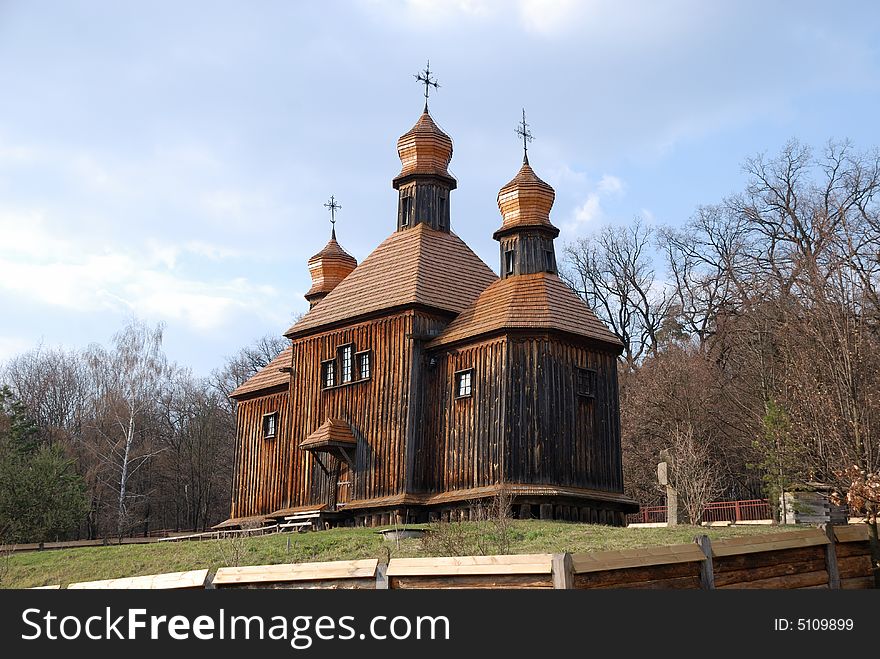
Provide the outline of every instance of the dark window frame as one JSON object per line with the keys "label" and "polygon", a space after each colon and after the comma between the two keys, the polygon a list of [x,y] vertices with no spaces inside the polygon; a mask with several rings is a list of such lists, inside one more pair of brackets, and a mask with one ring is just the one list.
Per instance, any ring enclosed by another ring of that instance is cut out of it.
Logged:
{"label": "dark window frame", "polygon": [[[336,375],[336,357],[321,361],[321,379],[322,389],[329,389],[337,386]],[[330,377],[328,379],[328,373],[330,373]]]}
{"label": "dark window frame", "polygon": [[[372,379],[373,371],[372,350],[363,350],[365,351],[354,352],[354,358],[355,370],[357,374],[357,381],[364,381]],[[366,356],[367,362],[367,368],[368,374],[364,377],[361,365],[361,358]]]}
{"label": "dark window frame", "polygon": [[546,266],[545,268],[547,272],[552,273],[556,272],[555,257],[553,249],[545,249],[545,258]]}
{"label": "dark window frame", "polygon": [[[355,371],[354,353],[354,346],[352,342],[337,346],[337,356],[339,364],[339,379],[338,384],[341,385],[349,384],[355,381],[354,375]],[[348,379],[346,379],[346,366],[345,351],[348,350]]]}
{"label": "dark window frame", "polygon": [[515,271],[515,250],[511,249],[505,251],[505,275],[513,275]]}
{"label": "dark window frame", "polygon": [[[455,371],[453,375],[453,381],[455,397],[456,400],[462,400],[474,397],[473,396],[474,384],[474,367]],[[465,376],[467,376],[467,393],[461,394],[461,385]]]}
{"label": "dark window frame", "polygon": [[598,372],[596,369],[584,367],[576,367],[575,376],[575,386],[576,392],[579,397],[586,398],[595,399],[598,386]]}
{"label": "dark window frame", "polygon": [[[279,412],[276,410],[262,415],[262,419],[261,428],[262,426],[263,439],[275,439],[278,434],[278,430]],[[271,435],[270,432],[270,423],[271,425]]]}

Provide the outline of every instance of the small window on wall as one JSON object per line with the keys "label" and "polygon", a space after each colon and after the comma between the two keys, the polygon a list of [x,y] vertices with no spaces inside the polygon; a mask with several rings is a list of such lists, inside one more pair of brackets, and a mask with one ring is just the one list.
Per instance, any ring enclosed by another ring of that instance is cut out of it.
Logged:
{"label": "small window on wall", "polygon": [[576,383],[577,395],[583,397],[594,398],[596,394],[597,384],[597,371],[593,369],[581,368],[576,368]]}
{"label": "small window on wall", "polygon": [[346,383],[351,382],[353,378],[353,349],[351,345],[345,345],[340,350],[341,374],[341,382]]}
{"label": "small window on wall", "polygon": [[368,351],[355,354],[359,380],[363,380],[371,378],[372,373],[371,366],[371,356],[369,351]]}
{"label": "small window on wall", "polygon": [[334,387],[336,383],[336,375],[335,371],[336,369],[335,360],[329,360],[322,363],[322,383],[324,388]]}
{"label": "small window on wall", "polygon": [[514,250],[509,250],[505,252],[505,274],[510,275],[514,274],[515,261],[514,256]]}
{"label": "small window on wall", "polygon": [[447,202],[447,193],[443,191],[439,192],[438,205],[438,224],[441,229],[447,229],[447,212],[446,208]]}
{"label": "small window on wall", "polygon": [[460,371],[455,374],[455,394],[456,398],[464,398],[472,396],[472,383],[473,369],[467,369],[469,370]]}
{"label": "small window on wall", "polygon": [[546,271],[552,273],[556,271],[555,265],[554,252],[551,250],[545,250],[545,267]]}
{"label": "small window on wall", "polygon": [[264,439],[271,439],[275,438],[277,431],[278,413],[276,412],[263,415],[262,420],[263,435]]}
{"label": "small window on wall", "polygon": [[401,226],[408,226],[410,223],[410,219],[413,213],[414,198],[413,197],[413,190],[405,190],[401,198]]}

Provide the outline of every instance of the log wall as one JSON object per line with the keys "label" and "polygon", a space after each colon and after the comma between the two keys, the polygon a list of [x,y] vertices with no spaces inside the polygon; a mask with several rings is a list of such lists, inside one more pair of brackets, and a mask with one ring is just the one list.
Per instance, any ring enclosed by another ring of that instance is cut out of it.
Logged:
{"label": "log wall", "polygon": [[[506,440],[505,481],[541,483],[619,492],[623,491],[617,383],[616,356],[610,352],[601,352],[550,336],[522,338],[511,336],[504,361],[508,379],[506,392],[505,421],[509,429]],[[578,396],[575,389],[578,367],[597,371],[595,398]]]}
{"label": "log wall", "polygon": [[[290,440],[289,405],[289,392],[276,390],[272,393],[239,401],[237,409],[237,433],[236,464],[231,511],[231,518],[241,518],[264,514],[270,511],[275,503],[281,499],[285,490],[283,466]],[[263,438],[262,415],[277,412],[279,416],[275,439]]]}

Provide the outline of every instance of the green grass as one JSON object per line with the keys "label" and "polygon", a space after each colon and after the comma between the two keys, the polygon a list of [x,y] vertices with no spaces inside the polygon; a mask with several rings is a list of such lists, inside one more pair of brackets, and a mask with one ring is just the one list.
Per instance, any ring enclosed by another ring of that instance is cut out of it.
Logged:
{"label": "green grass", "polygon": [[[374,558],[427,556],[420,540],[387,541],[372,528],[341,528],[326,531],[253,537],[240,541],[190,541],[54,550],[14,554],[0,559],[0,588],[22,588],[133,576],[207,568],[213,569],[233,562],[236,549],[240,550],[240,565],[253,565]],[[747,535],[776,533],[793,527],[751,526],[706,529],[689,526],[673,528],[623,528],[535,520],[513,522],[512,554],[598,551],[687,543],[696,535],[706,533],[712,540]],[[286,550],[288,537],[291,541],[290,551]]]}

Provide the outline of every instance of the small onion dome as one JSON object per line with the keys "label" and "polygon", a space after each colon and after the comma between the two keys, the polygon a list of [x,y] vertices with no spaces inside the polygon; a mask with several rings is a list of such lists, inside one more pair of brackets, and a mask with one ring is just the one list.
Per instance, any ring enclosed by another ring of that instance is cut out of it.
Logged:
{"label": "small onion dome", "polygon": [[312,280],[312,286],[305,295],[306,299],[313,305],[322,299],[356,268],[357,264],[356,259],[345,251],[337,242],[334,229],[331,239],[323,249],[308,260],[308,266]]}
{"label": "small onion dome", "polygon": [[438,176],[454,182],[447,169],[452,156],[453,146],[451,138],[440,129],[434,122],[426,108],[412,129],[400,137],[397,143],[398,152],[403,168],[393,182],[395,190],[409,178],[416,175]]}
{"label": "small onion dome", "polygon": [[551,224],[549,214],[555,199],[555,190],[535,174],[528,162],[524,162],[516,176],[499,191],[497,199],[498,206],[503,218],[502,226],[495,234],[504,233],[509,229],[521,227],[550,227],[558,234],[558,229]]}

